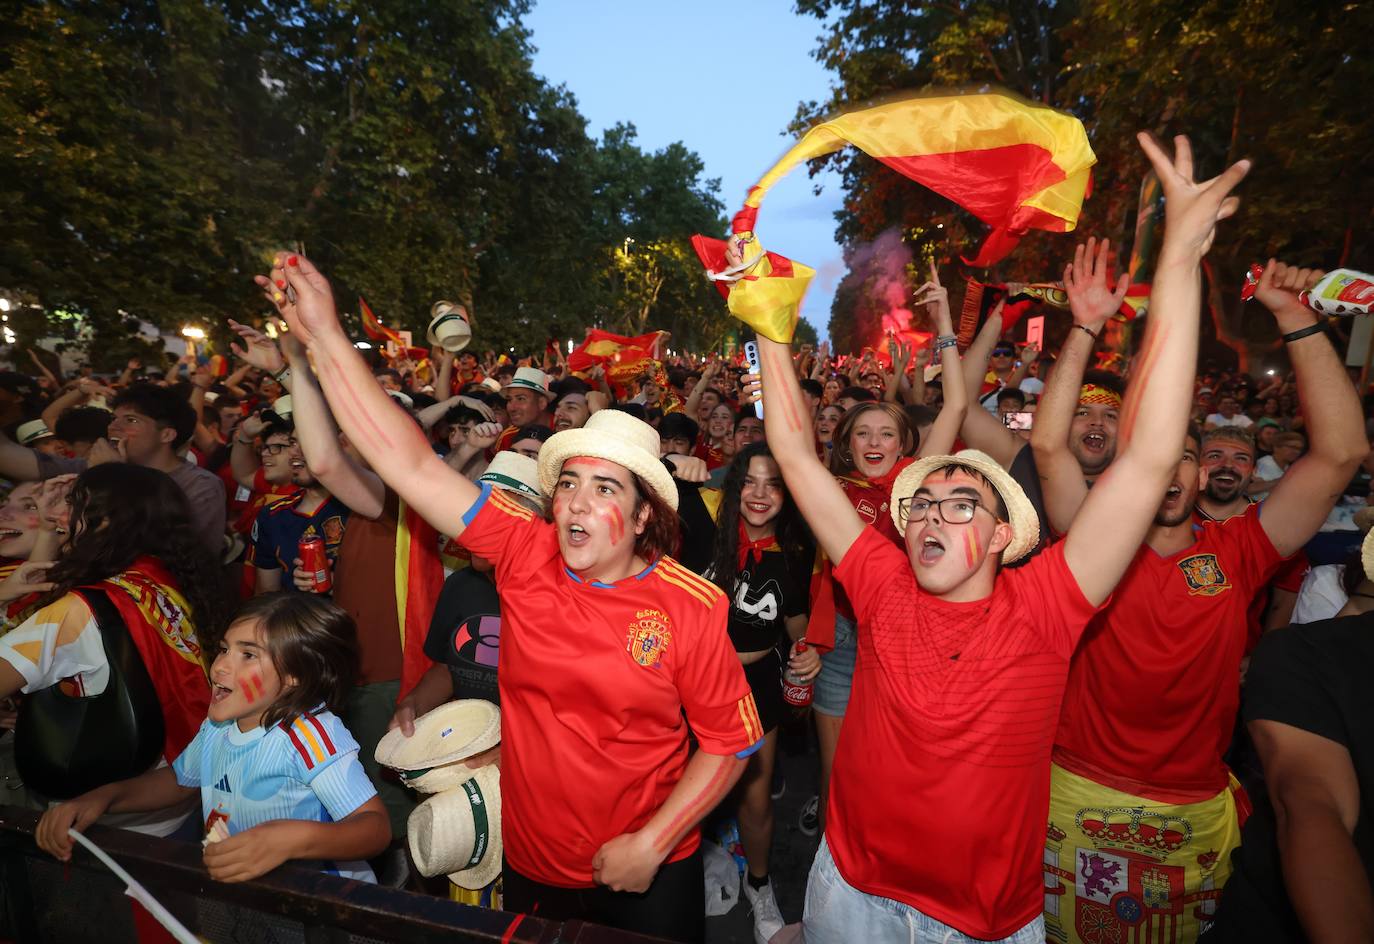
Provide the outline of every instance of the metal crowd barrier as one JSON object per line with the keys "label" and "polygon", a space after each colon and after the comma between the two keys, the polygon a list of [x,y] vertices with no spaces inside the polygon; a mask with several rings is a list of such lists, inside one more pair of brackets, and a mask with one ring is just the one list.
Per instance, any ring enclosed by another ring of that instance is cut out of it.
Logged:
{"label": "metal crowd barrier", "polygon": [[[211,881],[202,864],[199,845],[150,837],[122,830],[92,827],[87,834],[192,932],[211,944],[560,944],[645,944],[656,939],[578,921],[557,922],[459,904],[445,899],[379,887],[287,865],[251,882],[229,884]],[[141,934],[123,882],[78,845],[70,863],[60,863],[39,849],[33,839],[40,814],[18,807],[0,806],[0,944],[83,944],[147,944],[150,935]]]}

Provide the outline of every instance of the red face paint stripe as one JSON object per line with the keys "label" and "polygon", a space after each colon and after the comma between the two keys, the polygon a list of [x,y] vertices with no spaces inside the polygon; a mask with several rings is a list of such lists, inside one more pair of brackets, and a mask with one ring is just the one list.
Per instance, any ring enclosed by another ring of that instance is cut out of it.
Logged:
{"label": "red face paint stripe", "polygon": [[618,544],[625,538],[625,527],[623,517],[619,508],[612,506],[608,512],[607,519],[610,525],[610,540],[613,546]]}
{"label": "red face paint stripe", "polygon": [[964,537],[964,546],[966,557],[966,563],[969,568],[974,567],[977,557],[977,539],[976,534],[971,527],[965,530]]}
{"label": "red face paint stripe", "polygon": [[330,755],[334,754],[336,750],[324,727],[318,719],[313,715],[306,715],[306,718],[319,734],[324,746]]}

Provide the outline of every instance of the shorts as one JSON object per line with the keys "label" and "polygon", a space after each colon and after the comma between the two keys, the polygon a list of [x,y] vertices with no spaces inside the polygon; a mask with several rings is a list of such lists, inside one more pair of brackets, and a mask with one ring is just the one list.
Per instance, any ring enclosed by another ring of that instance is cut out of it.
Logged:
{"label": "shorts", "polygon": [[[822,839],[808,876],[802,926],[802,938],[805,944],[847,944],[853,942],[939,944],[990,944],[981,938],[975,939],[905,903],[866,893],[848,884],[837,868],[826,842]],[[1038,915],[1022,928],[993,944],[1042,944],[1046,939],[1044,921]]]}
{"label": "shorts", "polygon": [[846,712],[851,690],[857,653],[857,627],[854,621],[837,612],[835,619],[835,644],[831,651],[822,655],[822,667],[814,686],[813,707],[818,713],[841,718]]}
{"label": "shorts", "polygon": [[776,648],[756,662],[742,667],[753,694],[756,708],[764,735],[775,730],[785,718],[786,706],[782,696],[782,661]]}

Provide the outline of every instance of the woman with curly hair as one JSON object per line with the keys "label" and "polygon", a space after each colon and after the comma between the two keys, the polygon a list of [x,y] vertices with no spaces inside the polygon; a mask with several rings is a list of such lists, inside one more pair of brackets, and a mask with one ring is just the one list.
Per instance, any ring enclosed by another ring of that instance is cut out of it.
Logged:
{"label": "woman with curly hair", "polygon": [[[33,615],[0,640],[0,697],[25,692],[16,726],[16,764],[29,789],[52,799],[65,799],[171,761],[187,746],[206,714],[210,697],[203,655],[222,628],[226,610],[217,564],[194,528],[185,494],[165,472],[126,463],[105,463],[78,475],[67,497],[68,536],[60,558],[46,574],[54,589]],[[170,835],[181,824],[190,808],[180,807],[109,822],[157,835]]]}
{"label": "woman with curly hair", "polygon": [[803,681],[811,681],[820,672],[821,660],[814,649],[797,650],[807,622],[809,580],[815,545],[809,530],[782,481],[781,474],[766,444],[756,443],[742,448],[731,461],[724,479],[712,563],[706,574],[730,599],[727,630],[751,688],[764,736],[762,747],[751,756],[739,784],[738,821],[748,868],[744,891],[754,911],[755,939],[766,941],[784,925],[769,880],[769,855],[773,834],[772,776],[776,757],[777,729],[787,711],[781,691],[782,658],[778,648],[785,642],[790,651],[789,666]]}

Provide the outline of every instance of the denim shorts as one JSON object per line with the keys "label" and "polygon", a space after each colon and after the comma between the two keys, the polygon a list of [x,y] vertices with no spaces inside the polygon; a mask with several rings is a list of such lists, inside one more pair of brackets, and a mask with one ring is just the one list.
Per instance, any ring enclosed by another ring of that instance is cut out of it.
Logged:
{"label": "denim shorts", "polygon": [[844,717],[851,691],[857,652],[857,628],[855,622],[837,612],[835,619],[835,644],[831,651],[822,655],[822,667],[814,685],[813,708],[819,713],[834,717]]}
{"label": "denim shorts", "polygon": [[[824,839],[820,844],[808,877],[802,931],[805,944],[841,944],[845,942],[924,944],[990,944],[980,939],[975,939],[904,903],[865,893],[849,885],[839,872]],[[1043,944],[1045,937],[1043,916],[1038,916],[1025,926],[994,944]]]}

